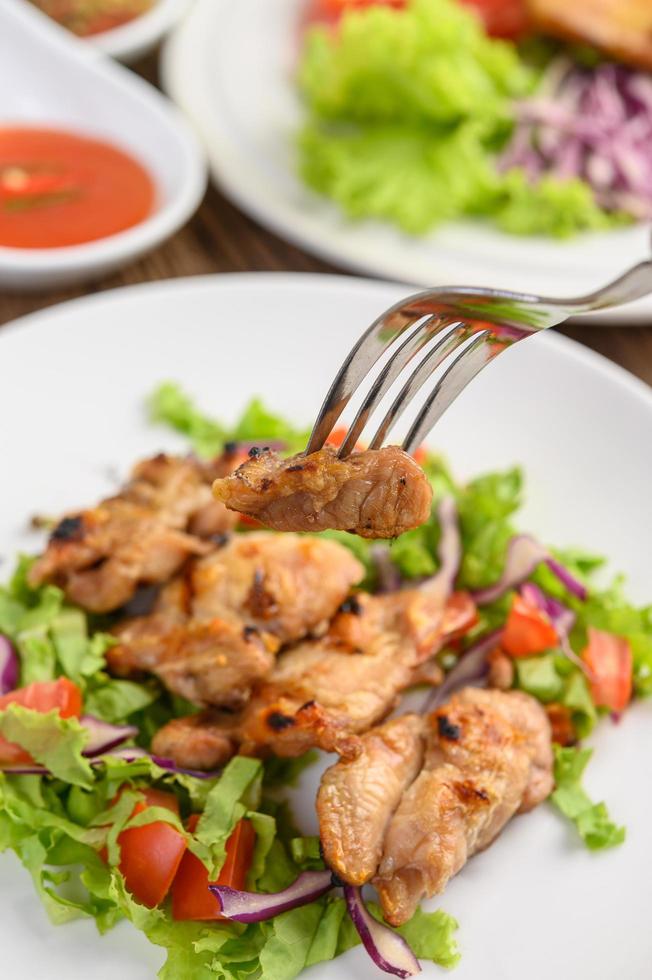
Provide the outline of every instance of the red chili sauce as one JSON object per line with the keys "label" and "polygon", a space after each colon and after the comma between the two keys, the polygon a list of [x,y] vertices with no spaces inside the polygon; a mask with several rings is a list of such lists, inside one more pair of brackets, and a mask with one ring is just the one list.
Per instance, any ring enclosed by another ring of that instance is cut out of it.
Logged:
{"label": "red chili sauce", "polygon": [[111,144],[64,131],[26,128],[0,128],[0,246],[19,248],[52,248],[75,245],[100,239],[133,227],[152,214],[155,198],[155,186],[147,170],[134,158]]}

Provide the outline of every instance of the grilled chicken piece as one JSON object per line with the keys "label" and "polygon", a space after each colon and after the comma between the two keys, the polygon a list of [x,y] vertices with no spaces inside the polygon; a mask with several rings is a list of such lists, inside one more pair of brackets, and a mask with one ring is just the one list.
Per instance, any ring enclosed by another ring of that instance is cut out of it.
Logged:
{"label": "grilled chicken piece", "polygon": [[405,791],[417,776],[423,762],[423,719],[415,715],[405,715],[371,730],[361,737],[359,754],[355,758],[341,760],[323,773],[317,799],[317,810],[320,826],[320,836],[325,861],[333,871],[350,884],[362,885],[372,878],[380,862],[386,828]]}
{"label": "grilled chicken piece", "polygon": [[[384,596],[358,595],[348,600],[324,637],[302,643],[280,655],[269,678],[257,686],[250,701],[238,718],[224,717],[214,712],[204,715],[204,723],[238,744],[242,753],[256,755],[272,752],[279,756],[298,756],[314,746],[352,758],[361,752],[360,734],[382,719],[393,709],[401,692],[413,683],[416,666],[432,657],[444,644],[469,628],[476,618],[475,606],[467,595],[459,593],[445,601],[437,589],[421,588]],[[165,728],[155,737],[154,748],[160,752],[159,737],[166,742],[167,754],[177,759]],[[183,734],[184,765],[193,767],[190,736]],[[441,670],[432,666],[429,678],[434,682],[441,680]]]}
{"label": "grilled chicken piece", "polygon": [[564,0],[528,0],[527,4],[534,27],[549,34],[563,38],[588,43],[625,62],[648,70],[652,69],[652,3],[648,0],[573,0],[572,4]]}
{"label": "grilled chicken piece", "polygon": [[430,514],[432,491],[428,479],[413,458],[396,446],[354,453],[345,459],[338,459],[336,449],[327,446],[318,452],[282,459],[268,450],[259,452],[228,477],[215,481],[213,494],[229,508],[256,518],[269,527],[281,531],[317,531],[328,529],[346,530],[367,538],[392,538],[427,521]]}
{"label": "grilled chicken piece", "polygon": [[253,684],[270,674],[278,647],[324,627],[348,593],[352,585],[360,579],[364,570],[348,549],[334,542],[316,539],[255,533],[238,536],[218,551],[195,563],[184,579],[179,579],[163,590],[152,614],[128,621],[116,630],[120,643],[106,654],[112,672],[123,677],[144,671],[155,673],[169,689],[198,704],[240,707],[246,700]]}
{"label": "grilled chicken piece", "polygon": [[405,794],[389,824],[384,841],[383,855],[374,881],[380,897],[385,919],[392,925],[404,924],[413,914],[421,898],[441,893],[452,876],[458,872],[470,856],[489,845],[513,815],[530,809],[548,796],[553,786],[550,728],[544,709],[525,693],[465,689],[429,717],[430,733],[424,768]]}
{"label": "grilled chicken piece", "polygon": [[192,609],[194,616],[202,619],[227,613],[236,616],[245,623],[274,634],[282,644],[291,643],[326,626],[350,591],[363,578],[364,570],[350,550],[336,542],[314,538],[253,532],[235,538],[227,545],[194,565],[191,573]]}
{"label": "grilled chicken piece", "polygon": [[237,745],[222,725],[217,714],[213,715],[210,710],[195,715],[174,719],[157,732],[153,740],[152,747],[154,754],[174,762],[178,766],[182,768],[210,771],[224,765],[237,751]]}
{"label": "grilled chicken piece", "polygon": [[176,458],[161,454],[137,464],[128,483],[118,496],[106,500],[95,508],[64,517],[53,531],[46,550],[30,570],[30,582],[34,585],[51,582],[62,587],[70,600],[93,612],[108,612],[128,602],[139,585],[160,583],[170,578],[189,557],[207,553],[211,546],[194,536],[225,533],[238,519],[212,497],[209,486],[217,474],[226,472],[243,457],[226,454],[210,465],[191,458]]}

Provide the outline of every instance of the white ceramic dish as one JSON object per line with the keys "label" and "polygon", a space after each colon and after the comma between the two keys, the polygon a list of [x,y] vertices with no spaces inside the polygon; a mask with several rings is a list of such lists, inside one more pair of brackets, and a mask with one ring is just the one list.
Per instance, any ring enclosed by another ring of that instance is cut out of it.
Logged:
{"label": "white ceramic dish", "polygon": [[[156,0],[154,6],[144,14],[121,26],[84,39],[85,43],[122,62],[131,63],[149,53],[176,24],[188,9],[192,0]],[[10,0],[14,3],[26,4],[29,0]]]}
{"label": "white ceramic dish", "polygon": [[[302,111],[292,80],[297,54],[297,19],[304,0],[197,0],[194,9],[167,42],[162,63],[165,88],[194,121],[207,149],[214,178],[235,201],[259,221],[300,246],[342,266],[378,276],[425,286],[444,284],[501,287],[555,296],[572,295],[596,288],[649,253],[649,230],[642,226],[579,237],[569,242],[510,236],[473,221],[446,225],[424,238],[411,238],[388,225],[370,221],[350,223],[332,203],[310,192],[297,177],[292,138],[301,123]],[[649,323],[652,316],[652,298],[627,306],[617,317],[621,323]],[[595,319],[614,319],[614,314],[600,314]]]}
{"label": "white ceramic dish", "polygon": [[[115,488],[107,473],[117,467],[123,473],[139,455],[184,445],[175,436],[146,424],[142,401],[161,379],[177,378],[208,412],[231,419],[256,392],[273,408],[308,424],[336,367],[364,325],[403,293],[401,287],[334,277],[241,275],[204,278],[130,288],[78,301],[26,318],[0,336],[0,449],[4,475],[0,527],[3,578],[17,549],[34,549],[39,542],[25,531],[30,515],[82,505]],[[619,725],[601,725],[586,784],[595,799],[607,799],[614,818],[628,826],[628,838],[621,848],[595,855],[580,847],[568,826],[547,806],[514,821],[487,852],[473,859],[450,885],[440,904],[459,919],[463,959],[450,980],[612,980],[649,978],[649,874],[652,858],[649,816],[652,806],[652,781],[643,777],[652,736],[650,704],[633,707]],[[613,567],[627,572],[632,598],[650,601],[649,557],[652,547],[649,507],[652,458],[646,451],[652,422],[652,393],[632,376],[565,338],[550,333],[511,348],[468,388],[437,427],[433,437],[462,477],[520,461],[527,475],[527,500],[519,525],[561,545],[580,544],[610,556]],[[50,927],[25,872],[12,855],[0,859],[0,940],[4,977],[22,975],[53,980],[152,980],[164,955],[126,925],[100,940],[90,922]],[[378,980],[381,976],[358,948],[342,958],[305,973],[310,980]],[[315,766],[293,794],[296,813],[306,831],[314,831]],[[441,978],[441,971],[426,964],[423,978]]]}
{"label": "white ceramic dish", "polygon": [[131,63],[149,53],[181,19],[188,8],[191,0],[157,0],[150,11],[120,27],[89,37],[87,42],[110,56],[126,63]]}
{"label": "white ceramic dish", "polygon": [[156,247],[181,227],[196,209],[205,191],[206,171],[203,153],[192,131],[177,109],[148,84],[65,31],[25,3],[11,3],[3,7],[0,34],[0,125],[28,125],[65,128],[112,142],[137,158],[150,171],[158,190],[155,210],[147,220],[121,233],[88,244],[52,249],[19,249],[0,247],[0,288],[24,290],[48,289],[105,275]]}

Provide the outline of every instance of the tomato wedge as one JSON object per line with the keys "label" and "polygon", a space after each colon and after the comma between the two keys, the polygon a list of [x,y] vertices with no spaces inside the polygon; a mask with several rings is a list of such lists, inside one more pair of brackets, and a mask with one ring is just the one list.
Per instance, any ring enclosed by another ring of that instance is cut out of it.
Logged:
{"label": "tomato wedge", "polygon": [[[175,920],[213,921],[223,919],[218,901],[208,888],[210,883],[206,866],[188,849],[182,860],[172,886],[172,915]],[[251,864],[255,843],[255,832],[250,822],[242,819],[236,826],[226,845],[226,860],[215,883],[242,890]],[[196,813],[189,818],[187,825],[191,832],[195,830],[199,817]]]}
{"label": "tomato wedge", "polygon": [[[56,709],[62,718],[80,717],[82,708],[82,697],[79,688],[67,678],[62,677],[55,681],[43,682],[36,682],[8,693],[0,698],[0,712],[12,704],[18,704],[33,711],[46,713]],[[10,742],[0,736],[0,766],[34,763],[32,757],[21,746]]]}
{"label": "tomato wedge", "polygon": [[[186,839],[177,829],[162,821],[157,821],[140,827],[128,828],[119,835],[120,855],[119,869],[123,876],[127,888],[137,901],[150,908],[158,906],[168,893],[186,850]],[[149,807],[164,807],[179,816],[178,800],[173,794],[149,788],[144,791],[145,799],[136,804],[132,816],[144,811]]]}
{"label": "tomato wedge", "polygon": [[530,27],[530,19],[528,13],[526,0],[459,0],[463,6],[470,7],[478,14],[484,25],[486,32],[491,36],[512,39],[517,39],[527,34]]}
{"label": "tomato wedge", "polygon": [[508,615],[500,645],[505,652],[513,657],[528,657],[542,652],[558,645],[558,634],[546,614],[535,606],[527,602],[520,595],[515,595]]}
{"label": "tomato wedge", "polygon": [[633,681],[633,657],[630,643],[624,638],[589,626],[588,631],[588,644],[581,655],[590,673],[589,681],[592,698],[596,706],[605,707],[617,712],[623,710],[631,700]]}

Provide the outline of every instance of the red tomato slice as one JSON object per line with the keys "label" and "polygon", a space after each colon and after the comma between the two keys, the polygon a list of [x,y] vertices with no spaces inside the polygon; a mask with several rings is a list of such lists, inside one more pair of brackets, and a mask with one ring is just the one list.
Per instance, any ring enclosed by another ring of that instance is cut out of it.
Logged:
{"label": "red tomato slice", "polygon": [[[188,849],[182,860],[172,886],[172,915],[175,920],[213,921],[223,919],[217,899],[208,889],[209,882],[208,871],[202,862]],[[242,819],[235,828],[226,845],[226,860],[215,883],[242,890],[251,864],[255,843],[255,832],[250,822]],[[198,814],[193,814],[188,821],[188,829],[194,832],[199,818]]]}
{"label": "red tomato slice", "polygon": [[[0,697],[0,711],[15,703],[37,712],[46,713],[56,709],[62,718],[80,717],[82,708],[82,697],[79,688],[67,678],[62,677],[55,681],[45,682],[36,682],[18,689]],[[21,746],[10,742],[0,736],[0,766],[26,764],[35,761]]]}
{"label": "red tomato slice", "polygon": [[513,39],[517,39],[527,34],[530,27],[530,21],[528,13],[526,0],[459,0],[462,5],[467,6],[475,10],[484,24],[486,31],[490,36]]}
{"label": "red tomato slice", "polygon": [[[119,867],[127,888],[137,901],[149,908],[157,907],[168,893],[186,850],[186,841],[183,835],[172,826],[160,820],[150,824],[125,830],[117,837],[121,853]],[[150,788],[145,791],[145,801],[138,801],[131,816],[144,812],[150,806],[163,807],[179,815],[178,800],[173,794]]]}
{"label": "red tomato slice", "polygon": [[512,657],[528,657],[542,652],[558,645],[558,634],[549,619],[541,610],[527,602],[520,595],[515,595],[512,604],[505,626],[500,644],[501,648]]}
{"label": "red tomato slice", "polygon": [[626,639],[589,626],[588,631],[588,644],[581,656],[590,671],[589,683],[593,700],[597,706],[606,707],[613,711],[622,711],[631,700],[633,679],[633,657],[630,644]]}

